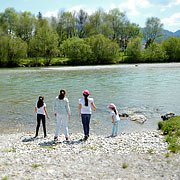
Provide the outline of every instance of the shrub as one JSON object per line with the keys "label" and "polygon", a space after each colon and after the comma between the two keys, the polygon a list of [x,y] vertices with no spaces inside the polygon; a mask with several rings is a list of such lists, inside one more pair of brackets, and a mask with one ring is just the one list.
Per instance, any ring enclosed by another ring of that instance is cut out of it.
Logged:
{"label": "shrub", "polygon": [[63,42],[60,48],[62,54],[63,54],[69,58],[70,58],[72,64],[88,64],[92,63],[90,61],[92,54],[92,52],[90,46],[82,39],[75,37],[76,38],[71,38],[64,41]]}
{"label": "shrub", "polygon": [[143,61],[150,62],[161,62],[165,60],[166,58],[167,60],[167,56],[165,51],[160,44],[156,43],[153,43],[151,44],[144,50],[142,55]]}
{"label": "shrub", "polygon": [[113,42],[112,41],[101,34],[97,34],[99,35],[91,36],[91,37],[87,39],[87,41],[91,48],[93,53],[92,56],[93,62],[96,64],[105,64],[112,63],[116,62],[116,58],[118,57],[120,51],[119,47],[117,43]]}
{"label": "shrub", "polygon": [[169,147],[168,148],[170,151],[175,153],[179,151],[180,149],[179,137],[180,135],[180,116],[175,116],[177,117],[173,117],[166,121],[162,121],[158,123],[159,129],[161,129],[162,130],[164,135],[166,135],[166,137],[165,141],[169,143]]}

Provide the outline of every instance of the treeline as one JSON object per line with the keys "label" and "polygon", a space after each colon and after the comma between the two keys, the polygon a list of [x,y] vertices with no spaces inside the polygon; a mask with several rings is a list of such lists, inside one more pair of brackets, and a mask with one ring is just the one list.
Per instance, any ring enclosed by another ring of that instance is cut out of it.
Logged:
{"label": "treeline", "polygon": [[[136,24],[130,22],[124,13],[120,12],[119,9],[110,10],[108,13],[101,10],[98,10],[89,16],[83,9],[78,12],[59,12],[58,17],[44,18],[40,12],[36,17],[29,12],[16,12],[13,8],[9,8],[0,14],[0,67],[10,67],[22,65],[25,59],[31,59],[25,65],[29,64],[32,66],[53,64],[51,59],[56,58],[57,62],[63,59],[68,59],[67,64],[72,64],[76,65],[81,64],[103,64],[125,62],[148,62],[171,61],[180,61],[180,38],[172,37],[161,42],[163,26],[158,18],[148,18],[146,22],[146,26],[143,30]],[[145,41],[145,46],[141,45],[143,40]]]}

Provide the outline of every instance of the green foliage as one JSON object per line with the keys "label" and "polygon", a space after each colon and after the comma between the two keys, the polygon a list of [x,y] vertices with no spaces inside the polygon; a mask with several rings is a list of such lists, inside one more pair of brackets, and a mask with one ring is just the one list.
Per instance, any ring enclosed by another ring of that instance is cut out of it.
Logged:
{"label": "green foliage", "polygon": [[166,58],[167,60],[167,56],[165,51],[160,44],[153,42],[155,43],[151,43],[146,49],[145,48],[142,55],[143,61],[148,62],[161,62],[165,60]]}
{"label": "green foliage", "polygon": [[95,64],[104,64],[113,63],[115,59],[116,59],[119,54],[120,49],[117,43],[113,42],[104,36],[100,34],[99,35],[91,36],[91,37],[87,39],[87,41],[89,44],[92,50],[93,54],[93,59]]}
{"label": "green foliage", "polygon": [[178,37],[169,37],[169,38],[164,40],[162,43],[162,48],[165,50],[168,57],[168,60],[171,61],[180,61],[180,38]]}
{"label": "green foliage", "polygon": [[147,19],[145,28],[143,30],[143,38],[145,39],[146,43],[146,47],[147,47],[156,40],[159,40],[157,39],[164,35],[165,34],[162,34],[163,29],[163,25],[160,20],[160,19],[156,17],[152,17]]}
{"label": "green foliage", "polygon": [[140,38],[134,38],[136,39],[132,39],[128,45],[127,50],[127,55],[129,56],[128,60],[131,60],[129,61],[134,62],[141,61],[142,55],[142,39]]}
{"label": "green foliage", "polygon": [[8,176],[4,176],[6,177],[2,177],[1,180],[8,180]]}
{"label": "green foliage", "polygon": [[17,37],[16,38],[10,37],[9,36],[8,49],[8,66],[12,67],[13,66],[17,66],[19,62],[19,59],[22,58],[26,57],[27,53],[27,45],[24,41]]}
{"label": "green foliage", "polygon": [[32,167],[33,168],[37,168],[43,165],[41,164],[32,164],[31,168]]}
{"label": "green foliage", "polygon": [[162,130],[164,135],[166,135],[166,139],[165,139],[169,144],[169,148],[168,148],[170,151],[175,153],[179,151],[180,149],[180,144],[179,139],[180,135],[179,131],[180,133],[180,116],[175,116],[177,117],[173,117],[168,120],[159,122],[158,125],[158,127]]}
{"label": "green foliage", "polygon": [[[172,37],[167,39],[162,42],[162,46],[156,43],[163,36],[162,31],[163,25],[158,18],[154,17],[147,19],[145,28],[141,31],[139,25],[134,23],[130,23],[126,15],[117,8],[113,9],[108,12],[99,9],[90,15],[82,9],[78,12],[72,13],[68,11],[59,13],[58,18],[54,17],[47,20],[40,12],[36,18],[30,11],[18,12],[12,8],[7,8],[4,12],[0,13],[0,67],[6,67],[23,66],[25,62],[21,59],[30,58],[26,65],[34,66],[72,64],[76,65],[87,64],[104,64],[122,62],[153,62],[176,61],[180,61],[180,38],[176,37]],[[60,58],[68,57],[71,61],[65,61],[65,63],[61,61],[51,62],[54,57]],[[142,49],[141,40],[143,36],[146,42],[146,50]],[[127,51],[121,53],[119,48],[123,49],[128,46]],[[78,36],[82,41],[77,38]]]}
{"label": "green foliage", "polygon": [[123,170],[124,169],[128,168],[128,165],[124,162],[122,165]]}
{"label": "green foliage", "polygon": [[50,30],[48,26],[49,25],[44,24],[42,27],[38,27],[38,28],[35,35],[31,40],[29,46],[29,52],[31,55],[31,57],[44,57],[45,61],[45,65],[49,65],[53,57],[57,56],[58,52],[58,36],[56,32]]}
{"label": "green foliage", "polygon": [[75,37],[73,38],[67,39],[65,42],[64,40],[61,46],[60,45],[61,51],[61,53],[70,58],[72,64],[87,64],[91,57],[92,53],[91,47],[86,43],[84,39],[80,39],[80,38]]}
{"label": "green foliage", "polygon": [[29,42],[29,41],[33,36],[33,32],[36,21],[35,17],[29,12],[23,11],[25,12],[20,13],[18,16],[17,24],[16,25],[15,34],[23,40],[27,42]]}

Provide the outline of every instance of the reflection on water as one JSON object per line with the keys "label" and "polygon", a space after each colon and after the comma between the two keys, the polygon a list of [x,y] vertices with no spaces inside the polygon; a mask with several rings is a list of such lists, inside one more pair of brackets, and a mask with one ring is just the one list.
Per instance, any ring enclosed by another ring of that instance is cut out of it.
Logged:
{"label": "reflection on water", "polygon": [[160,64],[144,65],[137,65],[139,66],[130,65],[110,66],[80,67],[50,68],[33,68],[4,69],[0,69],[0,123],[1,131],[5,132],[9,130],[23,131],[34,130],[36,122],[36,116],[34,112],[34,107],[39,95],[45,96],[45,101],[47,105],[47,109],[52,119],[47,120],[47,127],[48,131],[54,132],[56,122],[53,113],[53,102],[58,93],[61,88],[65,88],[68,94],[67,95],[70,101],[70,105],[72,113],[72,118],[69,124],[70,132],[82,132],[82,127],[80,119],[78,116],[78,100],[82,95],[82,91],[85,89],[89,89],[92,97],[93,97],[98,110],[92,115],[91,127],[93,132],[103,134],[111,133],[112,126],[107,107],[110,103],[114,103],[118,108],[119,112],[125,112],[129,111],[144,114],[149,120],[142,125],[121,118],[120,131],[127,131],[153,129],[157,129],[157,123],[160,119],[160,115],[169,112],[174,112],[179,115],[179,101],[180,97],[179,93],[180,85],[180,64]]}

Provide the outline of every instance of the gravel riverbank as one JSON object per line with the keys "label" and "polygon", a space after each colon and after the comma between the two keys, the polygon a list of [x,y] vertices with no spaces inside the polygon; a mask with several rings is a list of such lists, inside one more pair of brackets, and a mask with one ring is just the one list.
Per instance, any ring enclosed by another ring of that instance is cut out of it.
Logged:
{"label": "gravel riverbank", "polygon": [[84,136],[81,134],[71,134],[69,142],[65,142],[63,134],[59,137],[60,143],[54,145],[52,140],[53,138],[53,134],[49,134],[47,138],[40,137],[36,139],[32,138],[34,134],[19,133],[15,134],[0,134],[0,179],[6,179],[38,180],[45,179],[84,179],[88,180],[93,179],[108,179],[131,180],[180,180],[180,154],[168,154],[167,145],[164,141],[164,137],[160,131],[148,131],[144,132],[122,133],[115,138],[97,135],[91,135],[87,142],[79,140]]}

